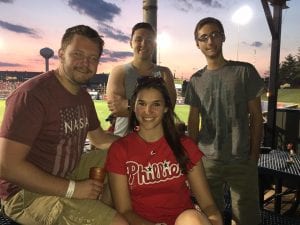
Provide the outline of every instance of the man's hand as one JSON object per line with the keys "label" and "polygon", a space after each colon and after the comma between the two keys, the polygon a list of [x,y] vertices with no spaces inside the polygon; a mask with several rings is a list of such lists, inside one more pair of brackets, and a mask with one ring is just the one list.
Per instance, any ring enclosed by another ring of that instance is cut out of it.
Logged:
{"label": "man's hand", "polygon": [[128,100],[123,98],[119,96],[115,96],[107,101],[107,104],[109,109],[113,115],[118,116],[127,116],[128,114]]}
{"label": "man's hand", "polygon": [[103,183],[100,182],[100,181],[92,179],[86,179],[88,180],[80,181],[76,181],[75,186],[75,190],[73,195],[72,198],[77,199],[94,199],[92,200],[98,199],[100,198],[103,192]]}

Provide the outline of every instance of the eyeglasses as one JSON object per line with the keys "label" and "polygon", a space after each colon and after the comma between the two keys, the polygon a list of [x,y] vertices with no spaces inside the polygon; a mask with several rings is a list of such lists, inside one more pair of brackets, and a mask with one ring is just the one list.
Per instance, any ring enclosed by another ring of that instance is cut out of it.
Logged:
{"label": "eyeglasses", "polygon": [[204,34],[197,38],[198,41],[207,43],[209,39],[214,40],[218,39],[219,38],[223,37],[224,34],[218,31],[214,31],[214,32],[209,33],[211,34]]}

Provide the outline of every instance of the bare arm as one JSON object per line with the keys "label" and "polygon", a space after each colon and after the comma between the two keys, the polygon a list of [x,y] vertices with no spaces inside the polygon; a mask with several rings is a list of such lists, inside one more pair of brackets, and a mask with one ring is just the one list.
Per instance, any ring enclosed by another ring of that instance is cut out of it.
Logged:
{"label": "bare arm", "polygon": [[104,131],[100,125],[98,128],[92,131],[88,132],[88,138],[94,146],[95,146],[99,149],[108,149],[112,143],[113,142],[119,138],[119,137]]}
{"label": "bare arm", "polygon": [[223,224],[223,220],[221,214],[217,208],[217,207],[214,202],[213,198],[210,192],[209,186],[207,182],[205,172],[202,163],[201,159],[188,173],[188,180],[192,191],[197,200],[198,203],[201,209],[205,214],[213,225],[221,225]]}
{"label": "bare arm", "polygon": [[125,175],[122,175],[114,173],[109,173],[109,182],[111,189],[112,196],[115,208],[121,214],[122,214],[131,225],[153,225],[155,224],[144,219],[135,213],[132,208],[131,203],[130,192],[129,194],[127,178]]}
{"label": "bare arm", "polygon": [[177,96],[176,90],[174,82],[174,79],[172,74],[169,68],[165,67],[161,67],[163,68],[163,78],[166,84],[171,100],[173,108],[175,107]]}
{"label": "bare arm", "polygon": [[[41,194],[59,196],[64,197],[66,193],[69,184],[69,180],[62,178],[54,176],[50,174],[39,168],[30,162],[26,160],[26,156],[27,156],[30,150],[30,146],[14,141],[4,138],[0,138],[0,177],[11,182],[16,184],[23,188],[33,192],[36,192]],[[96,199],[101,191],[102,189],[102,185],[99,181],[89,180],[84,181],[76,182],[75,187],[75,191],[72,198],[83,199]]]}
{"label": "bare arm", "polygon": [[260,148],[262,135],[263,127],[263,120],[261,106],[261,102],[260,97],[258,97],[248,102],[249,119],[250,131],[250,159],[256,161],[257,163],[259,156]]}
{"label": "bare arm", "polygon": [[196,107],[190,106],[189,114],[188,119],[188,134],[194,141],[196,143],[198,142],[199,128],[200,117],[199,116],[199,109]]}
{"label": "bare arm", "polygon": [[127,117],[128,115],[128,101],[125,95],[124,77],[125,75],[124,66],[122,65],[114,68],[110,74],[108,78],[107,89],[106,87],[107,92],[108,102],[107,100],[109,110],[116,116],[120,116]]}

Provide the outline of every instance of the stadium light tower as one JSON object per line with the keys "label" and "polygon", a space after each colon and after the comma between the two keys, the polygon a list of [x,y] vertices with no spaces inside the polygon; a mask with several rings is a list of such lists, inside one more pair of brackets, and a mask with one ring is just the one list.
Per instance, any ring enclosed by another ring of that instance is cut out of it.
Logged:
{"label": "stadium light tower", "polygon": [[157,47],[158,59],[157,64],[160,65],[161,65],[162,61],[161,63],[161,50],[164,49],[168,49],[166,48],[170,47],[171,40],[169,35],[165,32],[163,32],[157,35]]}
{"label": "stadium light tower", "polygon": [[51,49],[47,47],[43,48],[40,51],[40,55],[45,58],[45,71],[47,72],[49,69],[49,58],[53,57],[54,53],[55,52]]}
{"label": "stadium light tower", "polygon": [[237,30],[238,28],[237,35],[237,54],[236,58],[238,61],[239,57],[239,33],[240,25],[244,25],[248,23],[251,19],[253,14],[252,10],[249,6],[245,5],[246,6],[243,6],[236,11],[235,12],[232,16],[232,21],[237,24]]}

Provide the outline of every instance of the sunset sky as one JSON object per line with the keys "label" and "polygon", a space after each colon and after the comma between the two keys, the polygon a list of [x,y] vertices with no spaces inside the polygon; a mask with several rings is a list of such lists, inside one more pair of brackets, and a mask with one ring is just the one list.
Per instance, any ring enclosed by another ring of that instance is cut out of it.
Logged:
{"label": "sunset sky", "polygon": [[[58,63],[57,54],[61,38],[66,28],[79,24],[89,25],[105,37],[105,50],[98,68],[98,73],[108,73],[115,65],[131,61],[132,51],[129,44],[129,40],[132,26],[138,22],[143,21],[143,0],[137,0],[15,0],[0,0],[0,70],[19,71],[43,71],[45,67],[44,60],[39,53],[41,48],[48,47],[54,50],[55,56],[50,59],[50,69],[55,69]],[[177,77],[189,78],[191,74],[205,65],[205,60],[200,51],[195,45],[193,34],[196,23],[203,17],[212,16],[221,20],[225,29],[226,40],[224,44],[224,55],[226,59],[236,60],[238,51],[238,60],[247,61],[255,65],[262,76],[269,71],[271,35],[260,0],[157,0],[158,6],[157,31],[159,35],[166,33],[169,37],[168,43],[158,49],[159,55],[158,60],[161,65],[168,66]],[[283,11],[281,51],[281,61],[290,53],[296,55],[300,46],[300,31],[299,20],[300,0],[291,0],[286,2],[289,7]],[[230,19],[236,10],[247,4],[253,11],[253,17],[247,24],[239,26]]]}

